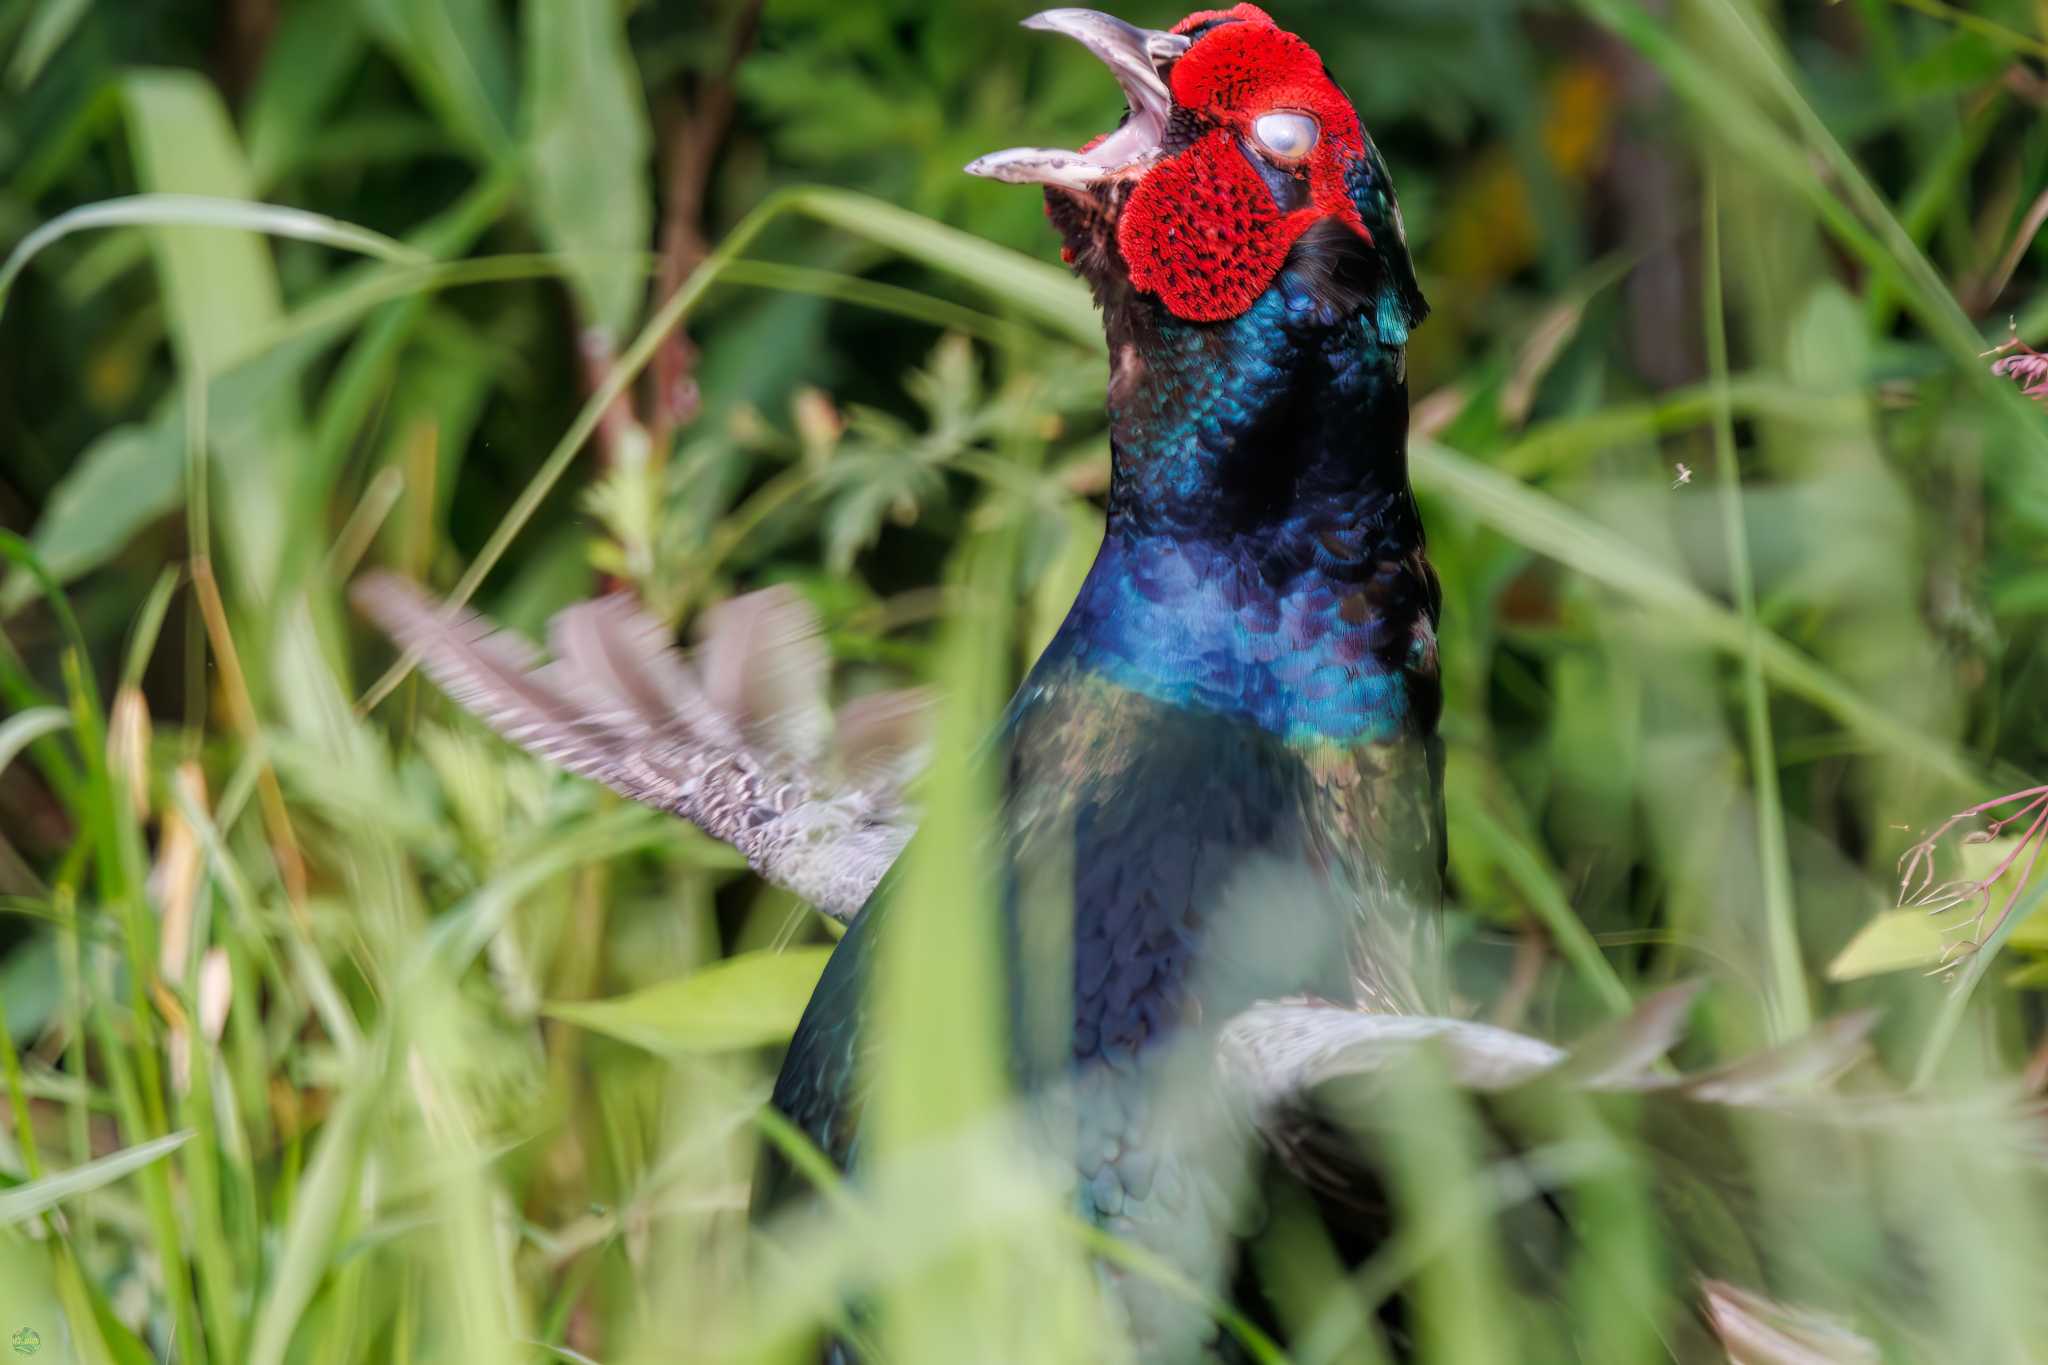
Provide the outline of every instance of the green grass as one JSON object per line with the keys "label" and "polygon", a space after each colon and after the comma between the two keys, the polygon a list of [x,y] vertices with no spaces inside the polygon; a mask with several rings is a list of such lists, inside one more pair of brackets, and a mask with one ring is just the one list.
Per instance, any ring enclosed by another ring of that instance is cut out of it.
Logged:
{"label": "green grass", "polygon": [[[1529,1175],[1492,1163],[1464,1098],[1421,1070],[1398,1081],[1406,1127],[1385,1151],[1401,1227],[1355,1275],[1282,1209],[1288,1339],[1269,1342],[1170,1268],[1072,1223],[1001,1086],[990,929],[973,849],[989,811],[968,758],[1093,554],[1106,461],[1101,342],[1085,291],[1055,266],[1034,196],[957,173],[979,151],[1095,131],[1116,98],[1082,53],[1011,36],[1022,7],[777,2],[750,46],[740,8],[305,0],[245,50],[197,0],[128,25],[99,6],[0,3],[0,518],[0,888],[0,1337],[31,1327],[60,1361],[792,1360],[831,1326],[905,1361],[1121,1359],[1095,1301],[1092,1253],[1204,1306],[1263,1360],[1389,1360],[1372,1308],[1406,1294],[1429,1359],[1562,1359],[1564,1347],[1512,1285],[1497,1211]],[[1684,1066],[1724,1062],[1853,1008],[1878,1007],[1881,1071],[1930,1095],[1977,1093],[2040,1072],[2044,935],[2017,914],[1958,968],[1829,979],[1828,966],[1894,900],[1897,858],[1922,829],[2047,767],[2048,418],[1979,358],[2007,332],[2048,338],[2042,246],[1993,298],[1980,294],[2048,180],[2038,6],[1844,3],[1769,21],[1741,0],[1524,13],[1518,4],[1328,6],[1274,6],[1324,52],[1389,157],[1436,315],[1415,338],[1413,472],[1444,584],[1453,905],[1461,1009],[1560,1040],[1581,1036],[1677,979],[1710,979]],[[758,1148],[802,1141],[760,1114],[775,1058],[834,932],[704,838],[509,752],[407,671],[342,606],[349,577],[391,566],[526,629],[614,578],[680,626],[732,591],[793,582],[824,616],[842,690],[926,681],[946,696],[941,753],[885,979],[873,1177],[763,1231],[745,1212]],[[1862,1174],[1925,1233],[1924,1317],[1951,1360],[2041,1357],[2048,1204],[1960,1123]],[[1562,1290],[1581,1357],[1653,1359],[1646,1303],[1679,1283],[1644,1152],[1594,1143],[1577,1112],[1555,1114],[1549,1167],[1588,1211]],[[675,247],[676,140],[732,101],[694,221],[707,252]],[[1740,1158],[1789,1208],[1830,1170],[1797,1146]],[[1865,1218],[1817,1233],[1842,1271],[1875,1282],[1886,1266]]]}

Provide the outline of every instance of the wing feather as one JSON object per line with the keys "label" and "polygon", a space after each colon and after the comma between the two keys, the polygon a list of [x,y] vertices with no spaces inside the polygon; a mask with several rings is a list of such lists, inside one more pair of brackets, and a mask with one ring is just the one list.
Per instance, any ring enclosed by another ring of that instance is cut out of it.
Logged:
{"label": "wing feather", "polygon": [[467,610],[450,610],[394,575],[374,574],[357,583],[352,598],[458,703],[520,747],[644,804],[681,816],[742,852],[761,875],[841,919],[853,916],[910,837],[916,814],[902,798],[901,776],[874,761],[884,752],[900,758],[914,746],[905,738],[916,726],[907,703],[873,701],[843,722],[855,763],[833,764],[832,717],[825,699],[826,655],[810,610],[792,591],[779,588],[710,611],[697,671],[672,645],[667,631],[622,594],[568,608],[550,623],[551,663],[528,641]]}

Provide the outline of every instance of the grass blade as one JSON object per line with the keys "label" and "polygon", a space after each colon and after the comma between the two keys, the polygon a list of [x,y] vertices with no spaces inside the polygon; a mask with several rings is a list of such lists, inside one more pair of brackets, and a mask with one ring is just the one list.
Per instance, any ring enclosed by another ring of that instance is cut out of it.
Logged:
{"label": "grass blade", "polygon": [[1703,211],[1703,294],[1710,383],[1715,396],[1712,425],[1726,546],[1743,637],[1740,653],[1762,886],[1766,955],[1773,988],[1768,1011],[1775,1040],[1782,1042],[1809,1032],[1813,1017],[1795,919],[1789,858],[1761,651],[1762,638],[1744,516],[1731,404],[1727,397],[1729,368],[1720,238],[1720,209],[1713,170],[1709,170]]}
{"label": "grass blade", "polygon": [[47,1176],[0,1192],[0,1227],[12,1227],[53,1208],[67,1200],[104,1187],[163,1158],[186,1143],[194,1134],[188,1129],[136,1145],[63,1172]]}
{"label": "grass blade", "polygon": [[423,253],[385,235],[314,212],[241,199],[194,194],[148,193],[108,200],[73,209],[47,222],[23,238],[0,266],[0,310],[14,282],[38,251],[75,232],[115,227],[205,227],[252,232],[324,245],[398,264],[420,264],[428,259]]}
{"label": "grass blade", "polygon": [[[1544,493],[1497,474],[1470,457],[1423,437],[1411,440],[1411,468],[1417,488],[1446,499],[1514,541],[1664,614],[1666,622],[1735,655],[1749,647],[1742,619],[1612,531]],[[1867,744],[1920,762],[1932,773],[1966,787],[1976,785],[1970,767],[1949,747],[1882,711],[1818,663],[1775,634],[1764,631],[1755,641],[1765,676],[1788,693],[1806,699],[1835,718]]]}

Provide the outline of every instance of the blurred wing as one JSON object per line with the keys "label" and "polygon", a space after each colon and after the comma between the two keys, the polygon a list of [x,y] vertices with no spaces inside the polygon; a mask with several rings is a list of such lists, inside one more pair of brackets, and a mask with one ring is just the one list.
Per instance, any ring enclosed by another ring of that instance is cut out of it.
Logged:
{"label": "blurred wing", "polygon": [[[1826,1021],[1802,1038],[1712,1071],[1679,1076],[1661,1060],[1682,1035],[1697,984],[1663,990],[1569,1050],[1497,1028],[1460,1020],[1373,1015],[1321,1002],[1266,1002],[1235,1016],[1223,1030],[1218,1072],[1280,1168],[1312,1198],[1335,1245],[1358,1253],[1378,1246],[1392,1223],[1383,1139],[1403,1121],[1395,1069],[1423,1049],[1435,1049],[1442,1076],[1465,1096],[1497,1168],[1519,1172],[1522,1194],[1499,1214],[1534,1252],[1524,1260],[1539,1280],[1562,1264],[1556,1241],[1576,1217],[1570,1170],[1548,1171],[1554,1157],[1598,1128],[1612,1151],[1641,1166],[1669,1241],[1699,1293],[1679,1315],[1711,1330],[1736,1362],[1874,1361],[1877,1348],[1832,1318],[1759,1294],[1779,1281],[1906,1341],[1925,1331],[1916,1290],[1934,1248],[1916,1235],[1911,1200],[1893,1201],[1891,1175],[1968,1132],[1972,1158],[2007,1180],[2039,1182],[2048,1169],[2040,1101],[2000,1092],[1934,1099],[1895,1091],[1870,1069],[1839,1089],[1829,1084],[1867,1058],[1873,1017],[1863,1012]],[[1827,1238],[1853,1227],[1887,1255],[1855,1274],[1836,1274]],[[1786,1169],[1804,1173],[1795,1186],[1782,1181]],[[1757,1163],[1767,1153],[1780,1178]]]}
{"label": "blurred wing", "polygon": [[1708,1322],[1727,1352],[1731,1365],[1876,1365],[1882,1355],[1877,1346],[1832,1317],[1781,1303],[1722,1281],[1708,1279],[1701,1286]]}
{"label": "blurred wing", "polygon": [[1476,1088],[1499,1089],[1535,1076],[1564,1060],[1567,1054],[1552,1044],[1494,1026],[1448,1018],[1370,1013],[1322,1002],[1262,1002],[1234,1017],[1222,1031],[1220,1060],[1232,1090],[1250,1100],[1261,1115],[1297,1102],[1328,1081],[1381,1071],[1428,1043],[1441,1047],[1453,1081]]}
{"label": "blurred wing", "polygon": [[1455,1085],[1478,1092],[1501,1091],[1552,1070],[1567,1056],[1551,1044],[1497,1027],[1450,1018],[1373,1013],[1319,1001],[1265,1001],[1231,1018],[1219,1038],[1218,1066],[1226,1096],[1248,1119],[1273,1159],[1321,1205],[1338,1245],[1361,1250],[1381,1243],[1391,1226],[1383,1172],[1372,1145],[1361,1141],[1349,1121],[1355,1098],[1372,1108],[1376,1081],[1424,1049],[1434,1049]]}
{"label": "blurred wing", "polygon": [[794,592],[772,588],[723,605],[711,613],[701,653],[702,675],[672,646],[666,630],[621,594],[564,609],[549,625],[554,661],[544,663],[533,645],[473,612],[447,609],[401,579],[380,573],[358,582],[352,599],[460,704],[516,745],[641,803],[685,818],[740,851],[760,875],[842,920],[855,914],[910,836],[916,815],[902,798],[902,782],[920,752],[918,706],[898,693],[861,703],[861,716],[886,715],[888,764],[877,764],[873,723],[842,724],[857,749],[839,754],[825,697],[826,661],[814,619]]}

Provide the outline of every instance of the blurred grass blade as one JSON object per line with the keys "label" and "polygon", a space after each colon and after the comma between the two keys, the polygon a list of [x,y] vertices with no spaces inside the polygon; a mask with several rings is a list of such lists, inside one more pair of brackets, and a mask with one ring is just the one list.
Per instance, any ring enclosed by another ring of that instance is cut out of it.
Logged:
{"label": "blurred grass blade", "polygon": [[60,1241],[52,1245],[52,1261],[58,1295],[72,1334],[72,1345],[79,1355],[81,1365],[156,1365],[156,1359],[113,1310],[100,1286],[84,1277],[70,1245]]}
{"label": "blurred grass blade", "polygon": [[160,634],[164,619],[182,576],[180,566],[167,565],[160,573],[135,620],[125,653],[118,686],[139,689]]}
{"label": "blurred grass blade", "polygon": [[[172,421],[143,426],[123,424],[103,434],[82,452],[52,492],[36,524],[33,543],[55,581],[65,584],[98,567],[121,551],[139,530],[174,510],[183,498],[185,469],[181,456],[183,435],[178,422]],[[26,602],[34,589],[25,575],[15,572],[0,590],[0,615],[11,615]]]}
{"label": "blurred grass blade", "polygon": [[609,803],[594,817],[562,829],[520,851],[462,903],[438,919],[405,966],[406,980],[426,972],[438,960],[443,971],[461,971],[500,931],[522,899],[549,878],[643,849],[683,847],[700,859],[698,866],[727,867],[744,865],[739,853],[679,821],[633,803]]}
{"label": "blurred grass blade", "polygon": [[70,603],[54,576],[31,544],[10,531],[0,530],[0,556],[26,575],[39,591],[56,620],[79,669],[77,702],[95,716],[99,713],[101,700],[93,670],[90,646]]}
{"label": "blurred grass blade", "polygon": [[1561,884],[1525,831],[1511,829],[1479,800],[1461,797],[1452,799],[1450,818],[1458,835],[1491,852],[1499,867],[1522,894],[1525,903],[1587,986],[1613,1014],[1624,1014],[1630,1006],[1630,992],[1572,906]]}
{"label": "blurred grass blade", "polygon": [[[1515,541],[1663,614],[1666,623],[1735,655],[1746,649],[1752,639],[1741,618],[1612,531],[1544,493],[1498,475],[1467,456],[1419,436],[1411,441],[1410,456],[1414,481],[1421,490],[1453,500],[1461,509]],[[1879,709],[1822,666],[1773,633],[1758,631],[1755,642],[1765,675],[1786,691],[1812,702],[1876,748],[1918,761],[1932,772],[1966,787],[1974,785],[1974,775],[1953,749]]]}
{"label": "blurred grass blade", "polygon": [[1106,1262],[1163,1289],[1184,1302],[1198,1307],[1215,1319],[1236,1342],[1248,1359],[1260,1365],[1289,1365],[1290,1358],[1268,1334],[1230,1302],[1209,1293],[1188,1278],[1169,1261],[1141,1245],[1109,1234],[1076,1216],[1069,1225],[1077,1241]]}
{"label": "blurred grass blade", "polygon": [[793,1032],[832,950],[827,946],[741,954],[703,968],[687,976],[628,995],[606,1000],[555,1003],[543,1007],[543,1013],[662,1054],[690,1054],[760,1046],[785,1041]]}
{"label": "blurred grass blade", "polygon": [[336,1106],[322,1125],[317,1152],[293,1191],[290,1215],[281,1232],[273,1269],[261,1294],[249,1342],[247,1365],[280,1365],[338,1247],[344,1244],[339,1232],[364,1161],[366,1143],[387,1082],[376,1067],[390,1049],[381,1045],[363,1051],[342,1085]]}
{"label": "blurred grass blade", "polygon": [[4,771],[22,751],[38,739],[72,724],[70,713],[59,707],[38,707],[16,714],[0,724],[0,771]]}
{"label": "blurred grass blade", "polygon": [[1725,546],[1742,635],[1740,650],[1752,789],[1756,810],[1757,853],[1763,892],[1762,915],[1766,963],[1772,985],[1768,1012],[1777,1042],[1800,1036],[1812,1027],[1813,1015],[1797,928],[1782,801],[1761,652],[1764,631],[1759,621],[1735,438],[1733,408],[1728,396],[1729,362],[1722,261],[1720,200],[1715,170],[1709,166],[1703,206],[1702,288],[1710,385],[1713,393],[1712,431]]}
{"label": "blurred grass blade", "polygon": [[[967,603],[950,618],[940,677],[941,709],[920,834],[899,859],[900,880],[890,888],[888,932],[877,941],[870,1013],[877,1059],[861,1142],[874,1161],[899,1160],[927,1145],[974,1131],[1006,1098],[1009,1021],[996,1003],[1005,999],[998,895],[985,851],[1000,846],[990,763],[976,761],[985,737],[993,732],[1007,686],[1010,614],[997,607],[1015,580],[1016,534],[1002,531],[969,537],[948,567],[948,578]],[[891,1286],[880,1312],[890,1356],[916,1363],[993,1358],[1010,1277],[1031,1261],[1021,1228],[999,1246],[992,1236],[977,1237],[922,1273]],[[909,1220],[928,1219],[927,1201],[962,1210],[994,1205],[1005,1187],[1029,1189],[1030,1182],[995,1142],[983,1142],[959,1169],[892,1186],[895,1204]],[[1073,910],[1051,897],[1034,909],[1041,924],[1071,925]],[[1053,1324],[1053,1281],[1046,1281],[1048,1319],[1032,1326],[1041,1333]],[[1040,1236],[1058,1233],[1049,1220]]]}
{"label": "blurred grass blade", "polygon": [[1973,995],[2000,951],[2026,927],[2048,900],[2048,877],[2031,885],[1987,936],[1966,956],[1951,983],[1925,1039],[1914,1076],[1915,1088],[1931,1085],[1947,1055]]}
{"label": "blurred grass blade", "polygon": [[53,218],[23,239],[0,265],[0,310],[16,278],[39,251],[71,233],[111,227],[206,227],[238,230],[310,242],[402,264],[420,264],[430,259],[425,254],[382,234],[309,211],[240,199],[191,194],[158,193],[129,196],[83,206]]}
{"label": "blurred grass blade", "polygon": [[[1756,16],[1737,0],[1707,0],[1688,9],[1714,41],[1702,43],[1698,32],[1681,38],[1654,14],[1627,0],[1578,0],[1583,9],[1639,50],[1700,114],[1700,126],[1725,139],[1748,170],[1760,171],[1803,198],[1840,242],[1894,289],[1967,380],[2005,419],[2013,441],[1993,443],[1993,450],[2010,455],[2009,446],[2026,450],[2034,459],[2048,459],[2048,434],[2030,403],[1978,361],[1986,343],[1940,276],[1858,165],[1806,99],[1775,40],[1759,32]],[[1749,77],[1763,76],[1798,129],[1799,141],[1757,103]],[[1725,62],[1745,73],[1740,81],[1729,76],[1707,55],[1719,45]]]}
{"label": "blurred grass blade", "polygon": [[961,332],[979,339],[1025,351],[1044,342],[1042,331],[923,292],[840,272],[754,260],[733,261],[720,276],[723,284],[811,295],[920,321],[938,330]]}
{"label": "blurred grass blade", "polygon": [[[69,38],[90,7],[90,0],[41,0],[20,39],[7,69],[7,79],[15,90],[25,90],[32,85],[49,59]],[[4,296],[4,285],[0,285],[0,296]]]}
{"label": "blurred grass blade", "polygon": [[194,1135],[188,1129],[136,1145],[63,1172],[0,1191],[0,1227],[11,1227],[81,1194],[103,1188],[175,1151]]}
{"label": "blurred grass blade", "polygon": [[787,192],[787,206],[818,220],[867,239],[938,271],[943,271],[1010,305],[1022,314],[1094,349],[1103,346],[1101,323],[1086,286],[1066,270],[867,195],[823,187],[808,187]]}
{"label": "blurred grass blade", "polygon": [[529,1339],[522,1344],[540,1352],[546,1357],[565,1362],[569,1365],[600,1365],[595,1359],[563,1345],[542,1342]]}

